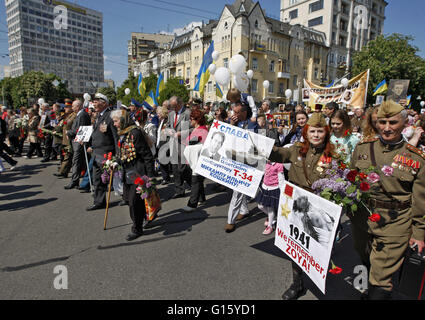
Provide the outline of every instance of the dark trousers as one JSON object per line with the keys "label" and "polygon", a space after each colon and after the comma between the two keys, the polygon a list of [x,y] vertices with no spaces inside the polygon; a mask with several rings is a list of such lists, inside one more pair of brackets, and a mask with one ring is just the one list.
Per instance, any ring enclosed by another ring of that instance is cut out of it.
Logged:
{"label": "dark trousers", "polygon": [[124,184],[123,189],[123,198],[128,199],[129,206],[130,216],[133,222],[132,231],[134,233],[139,234],[143,233],[143,224],[146,214],[145,202],[137,192],[137,185],[133,184],[132,185]]}
{"label": "dark trousers", "polygon": [[18,153],[21,154],[22,154],[25,141],[27,137],[28,136],[23,136],[25,137],[20,138],[19,143],[19,148]]}
{"label": "dark trousers", "polygon": [[34,154],[32,153],[36,152],[38,157],[43,157],[42,149],[41,148],[41,144],[39,143],[30,143],[29,152],[28,150],[27,157],[29,158]]}
{"label": "dark trousers", "polygon": [[72,179],[71,183],[75,184],[79,184],[80,177],[82,169],[83,169],[85,160],[85,156],[83,146],[82,146],[78,143],[72,142],[73,151],[72,166]]}
{"label": "dark trousers", "polygon": [[163,180],[168,181],[170,181],[170,172],[171,172],[170,168],[170,164],[165,164],[160,163],[160,172],[163,179]]}
{"label": "dark trousers", "polygon": [[108,189],[108,185],[103,183],[101,177],[104,171],[99,163],[95,160],[94,159],[93,166],[93,176],[94,198],[94,204],[97,205],[106,206],[106,196]]}
{"label": "dark trousers", "polygon": [[15,155],[19,153],[20,146],[19,143],[19,136],[9,136],[9,141],[11,145],[11,149],[12,149]]}
{"label": "dark trousers", "polygon": [[55,153],[57,155],[59,155],[61,163],[63,161],[64,157],[62,153],[62,144],[53,144],[53,157],[55,157]]}
{"label": "dark trousers", "polygon": [[4,144],[4,142],[0,142],[0,157],[2,158],[11,165],[13,166],[16,165],[17,162],[13,159],[6,153],[3,151],[4,149],[3,145],[4,147],[5,145],[8,149],[7,145]]}
{"label": "dark trousers", "polygon": [[204,179],[204,177],[199,175],[192,175],[192,182],[191,193],[190,198],[188,202],[188,206],[192,208],[197,208],[199,200],[205,200]]}
{"label": "dark trousers", "polygon": [[58,154],[54,148],[53,147],[53,138],[51,135],[47,135],[45,141],[45,152],[44,159],[48,160],[51,158],[56,158]]}
{"label": "dark trousers", "polygon": [[191,185],[192,179],[191,175],[192,176],[191,170],[189,166],[184,164],[173,164],[172,167],[174,179],[175,189],[175,194],[178,195],[184,195],[185,193],[184,183],[185,181],[190,185]]}

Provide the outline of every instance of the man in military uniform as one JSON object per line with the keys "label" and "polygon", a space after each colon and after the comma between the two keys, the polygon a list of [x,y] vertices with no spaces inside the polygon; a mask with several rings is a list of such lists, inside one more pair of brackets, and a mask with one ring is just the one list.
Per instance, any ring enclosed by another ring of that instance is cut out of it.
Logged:
{"label": "man in military uniform", "polygon": [[402,106],[390,100],[383,103],[379,109],[377,126],[379,133],[379,138],[363,142],[357,146],[352,156],[351,167],[360,171],[364,171],[372,166],[380,177],[378,182],[371,184],[370,197],[365,206],[360,206],[358,211],[351,215],[354,244],[356,250],[369,271],[369,299],[390,299],[393,288],[392,277],[402,265],[405,252],[409,246],[417,245],[419,252],[423,251],[424,247],[425,227],[425,154],[403,140],[402,132],[407,124],[407,113]]}
{"label": "man in military uniform", "polygon": [[72,111],[72,100],[66,98],[65,103],[65,118],[62,123],[62,143],[64,155],[64,158],[59,171],[58,176],[66,178],[68,175],[72,167],[72,147],[71,142],[68,137],[66,133],[67,131],[71,130],[73,122],[78,114]]}

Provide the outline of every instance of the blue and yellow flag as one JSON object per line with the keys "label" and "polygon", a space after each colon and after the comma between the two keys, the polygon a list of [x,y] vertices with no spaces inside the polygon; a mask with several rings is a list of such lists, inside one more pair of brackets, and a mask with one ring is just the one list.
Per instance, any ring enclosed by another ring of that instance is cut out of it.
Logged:
{"label": "blue and yellow flag", "polygon": [[208,81],[210,76],[209,67],[213,62],[212,54],[214,51],[214,41],[212,41],[210,46],[206,52],[204,56],[202,64],[199,71],[197,79],[198,79],[196,84],[193,90],[196,91],[200,92],[201,97],[202,96],[204,91],[205,85],[206,85]]}
{"label": "blue and yellow flag", "polygon": [[410,95],[408,96],[407,96],[406,100],[407,100],[406,104],[407,108],[411,109],[409,108],[411,108],[411,97],[413,96]]}
{"label": "blue and yellow flag", "polygon": [[387,91],[388,87],[388,86],[386,82],[386,80],[384,80],[379,84],[378,85],[374,91],[374,92],[373,96],[375,96],[386,91]]}
{"label": "blue and yellow flag", "polygon": [[335,81],[336,80],[332,80],[332,81],[328,86],[327,84],[326,88],[330,88],[334,85]]}
{"label": "blue and yellow flag", "polygon": [[145,100],[145,102],[151,106],[152,107],[154,105],[158,105],[158,103],[157,102],[154,94],[152,90]]}
{"label": "blue and yellow flag", "polygon": [[218,83],[216,83],[216,96],[220,98],[223,98],[223,93]]}
{"label": "blue and yellow flag", "polygon": [[158,79],[156,93],[155,97],[156,97],[157,100],[158,98],[159,97],[161,92],[163,91],[165,87],[164,76],[165,75],[161,74],[160,75]]}
{"label": "blue and yellow flag", "polygon": [[146,95],[146,84],[143,80],[142,72],[141,74],[140,72],[138,83],[138,90],[139,94],[143,97]]}

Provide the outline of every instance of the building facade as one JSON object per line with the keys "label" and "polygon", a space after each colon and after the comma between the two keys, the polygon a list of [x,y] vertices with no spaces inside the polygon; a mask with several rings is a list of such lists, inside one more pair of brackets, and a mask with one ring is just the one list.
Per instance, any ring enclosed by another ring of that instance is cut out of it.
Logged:
{"label": "building facade", "polygon": [[104,83],[103,32],[103,17],[102,13],[66,1],[44,0],[5,0],[8,30],[11,77],[17,77],[28,71],[34,70],[46,73],[54,73],[67,83],[68,89],[72,94],[93,93],[97,87]]}
{"label": "building facade", "polygon": [[301,25],[312,28],[324,33],[326,37],[326,45],[330,48],[329,55],[327,59],[328,67],[326,71],[326,78],[332,80],[342,77],[350,72],[350,68],[352,65],[352,55],[354,51],[359,51],[371,41],[383,32],[385,17],[385,9],[388,4],[385,0],[281,0],[281,20],[292,25]]}

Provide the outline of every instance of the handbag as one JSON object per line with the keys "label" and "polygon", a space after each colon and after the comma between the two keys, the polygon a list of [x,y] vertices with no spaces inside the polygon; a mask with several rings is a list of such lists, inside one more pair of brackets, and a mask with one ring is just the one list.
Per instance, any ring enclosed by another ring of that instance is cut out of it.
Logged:
{"label": "handbag", "polygon": [[406,252],[404,261],[401,270],[400,274],[399,291],[404,294],[408,297],[412,299],[422,300],[425,299],[424,289],[425,283],[425,256],[418,254],[417,250],[415,250],[409,247]]}
{"label": "handbag", "polygon": [[153,190],[148,196],[145,200],[146,216],[146,220],[149,222],[154,220],[157,214],[161,209],[161,202],[160,197],[157,191]]}

